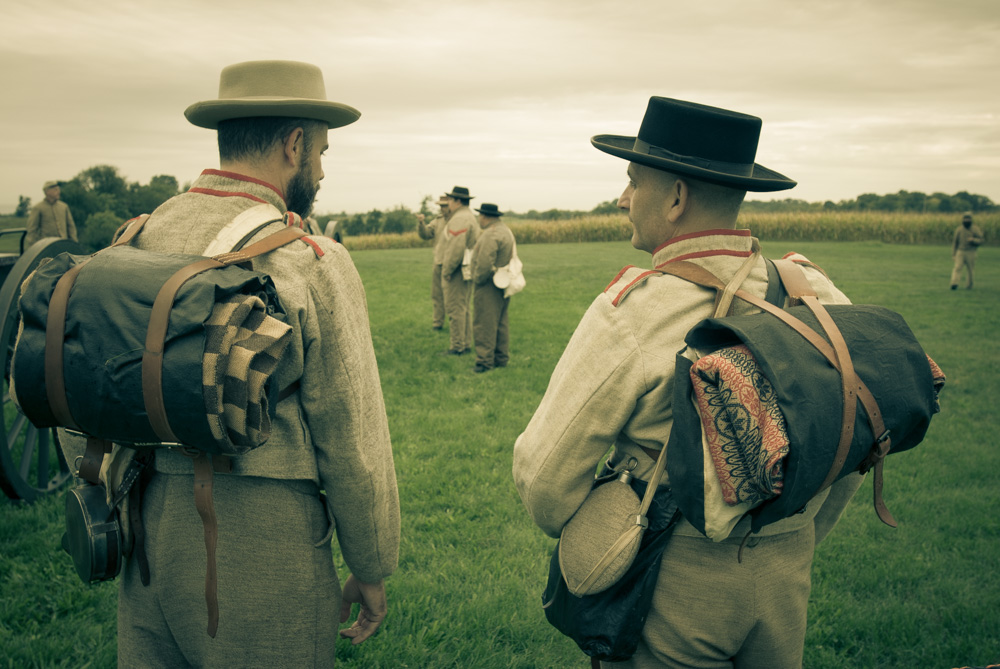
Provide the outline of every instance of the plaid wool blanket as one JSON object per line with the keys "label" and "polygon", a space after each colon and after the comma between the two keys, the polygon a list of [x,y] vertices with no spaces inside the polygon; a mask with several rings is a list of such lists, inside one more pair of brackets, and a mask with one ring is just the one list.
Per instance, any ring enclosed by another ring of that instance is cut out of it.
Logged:
{"label": "plaid wool blanket", "polygon": [[276,401],[278,389],[265,387],[291,337],[292,327],[268,315],[264,302],[255,295],[236,294],[216,304],[205,324],[206,329],[205,350],[203,361],[203,387],[206,414],[213,438],[221,444],[227,444],[226,450],[245,450],[264,444],[270,433],[269,401]]}

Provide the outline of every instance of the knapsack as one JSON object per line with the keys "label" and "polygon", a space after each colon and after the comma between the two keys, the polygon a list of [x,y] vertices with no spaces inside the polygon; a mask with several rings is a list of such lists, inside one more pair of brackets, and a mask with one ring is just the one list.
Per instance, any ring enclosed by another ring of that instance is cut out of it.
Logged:
{"label": "knapsack", "polygon": [[[912,448],[922,441],[932,416],[940,410],[937,397],[945,377],[921,347],[900,314],[875,305],[821,305],[799,266],[790,260],[769,261],[772,286],[781,285],[791,300],[785,309],[740,289],[734,295],[764,310],[758,314],[714,317],[700,322],[686,336],[687,347],[677,355],[673,408],[674,421],[668,444],[667,470],[674,495],[684,516],[698,529],[716,541],[725,538],[744,514],[750,513],[752,531],[801,511],[810,499],[849,473],[873,470],[874,505],[879,518],[891,527],[897,524],[882,500],[883,462],[887,455]],[[696,264],[680,261],[661,266],[658,270],[723,293],[726,288],[718,278]]]}
{"label": "knapsack", "polygon": [[141,519],[134,505],[129,527],[120,527],[118,505],[138,502],[139,481],[149,476],[153,448],[177,448],[194,458],[195,503],[204,524],[207,556],[206,595],[209,612],[209,634],[214,636],[218,620],[215,574],[216,521],[212,496],[213,471],[227,471],[231,457],[261,446],[268,438],[276,404],[296,388],[277,389],[270,380],[292,336],[271,277],[247,267],[252,259],[305,236],[303,229],[288,226],[245,248],[244,244],[267,225],[282,220],[282,214],[271,205],[261,205],[243,213],[225,226],[207,250],[227,250],[210,257],[142,250],[128,245],[142,229],[149,216],[132,219],[112,245],[87,257],[63,253],[41,264],[23,284],[19,305],[21,322],[11,366],[11,398],[37,427],[62,427],[87,438],[87,450],[76,465],[84,484],[68,494],[66,548],[84,582],[113,579],[120,571],[123,553],[132,542],[143,584],[150,580],[143,550]]}

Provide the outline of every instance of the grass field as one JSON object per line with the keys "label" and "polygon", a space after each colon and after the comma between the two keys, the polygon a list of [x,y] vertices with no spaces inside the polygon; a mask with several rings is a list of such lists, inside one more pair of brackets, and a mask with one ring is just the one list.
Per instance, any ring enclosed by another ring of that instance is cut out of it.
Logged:
{"label": "grass field", "polygon": [[[625,242],[521,245],[528,286],[511,304],[511,365],[487,374],[473,375],[471,358],[440,357],[448,336],[430,329],[429,249],[353,252],[366,286],[373,333],[392,434],[403,516],[400,570],[388,581],[390,614],[378,636],[357,648],[341,641],[338,666],[353,668],[555,668],[589,666],[574,644],[546,624],[539,604],[553,542],[532,525],[515,492],[510,473],[512,444],[535,410],[557,359],[590,301],[624,264],[645,264],[648,259]],[[944,246],[902,246],[871,242],[815,243],[763,242],[765,252],[774,257],[795,248],[819,263],[854,301],[880,303],[902,313],[926,349],[949,376],[938,415],[921,447],[888,459],[884,499],[900,524],[895,531],[879,523],[871,507],[871,483],[867,482],[833,534],[817,549],[804,665],[809,669],[906,668],[947,669],[1000,661],[1000,444],[996,408],[1000,375],[995,333],[1000,325],[1000,248],[980,250],[975,291],[948,291],[949,249]],[[61,530],[61,499],[54,497],[28,508],[0,501],[0,667],[114,667],[116,584],[82,585],[57,545]]]}

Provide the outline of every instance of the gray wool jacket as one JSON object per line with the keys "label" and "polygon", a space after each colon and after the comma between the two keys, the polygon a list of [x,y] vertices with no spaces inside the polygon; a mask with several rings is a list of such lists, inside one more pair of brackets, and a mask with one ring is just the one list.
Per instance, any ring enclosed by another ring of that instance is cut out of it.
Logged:
{"label": "gray wool jacket", "polygon": [[[353,574],[365,582],[374,582],[391,574],[397,566],[400,535],[399,501],[387,419],[370,330],[364,288],[346,248],[329,238],[320,236],[301,239],[253,260],[254,269],[271,275],[294,336],[274,375],[279,388],[287,388],[298,380],[302,385],[293,395],[278,405],[269,440],[262,446],[234,460],[233,475],[312,480],[324,490],[345,562]],[[189,190],[158,206],[133,244],[139,248],[176,253],[201,254],[224,225],[247,209],[267,202],[284,214],[287,210],[282,193],[269,184],[220,170],[205,170]],[[192,473],[191,458],[163,449],[156,454],[156,470],[169,473]],[[301,217],[286,214],[284,221],[274,223],[251,239],[251,243],[281,229],[289,220],[301,224]]]}

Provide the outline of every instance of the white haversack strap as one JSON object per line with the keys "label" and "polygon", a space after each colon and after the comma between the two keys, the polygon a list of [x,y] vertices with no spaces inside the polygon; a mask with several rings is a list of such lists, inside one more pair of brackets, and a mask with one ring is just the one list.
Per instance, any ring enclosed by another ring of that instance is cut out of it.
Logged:
{"label": "white haversack strap", "polygon": [[276,207],[267,203],[263,203],[244,211],[223,227],[202,254],[209,257],[233,251],[235,246],[249,234],[267,223],[281,221],[284,216]]}

